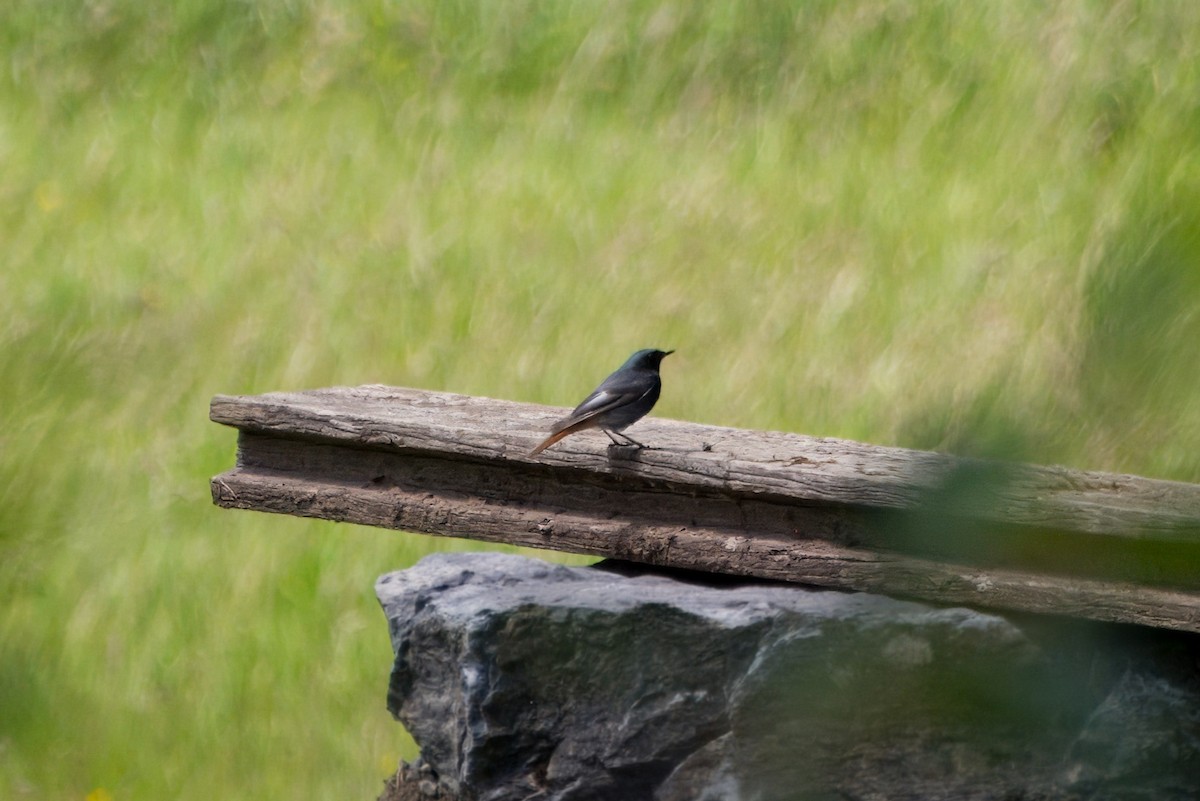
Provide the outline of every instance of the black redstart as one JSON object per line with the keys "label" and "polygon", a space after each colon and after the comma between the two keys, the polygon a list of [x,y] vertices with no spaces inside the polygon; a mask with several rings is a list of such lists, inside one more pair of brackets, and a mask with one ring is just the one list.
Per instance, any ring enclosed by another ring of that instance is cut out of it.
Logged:
{"label": "black redstart", "polygon": [[[601,428],[616,445],[632,444],[640,448],[645,446],[622,432],[626,428],[639,420],[652,410],[662,390],[659,369],[662,358],[674,352],[654,349],[644,349],[636,352],[618,369],[605,379],[570,415],[556,423],[551,430],[551,435],[529,453],[533,456],[570,434],[590,428]],[[619,436],[626,441],[621,443],[615,435]]]}

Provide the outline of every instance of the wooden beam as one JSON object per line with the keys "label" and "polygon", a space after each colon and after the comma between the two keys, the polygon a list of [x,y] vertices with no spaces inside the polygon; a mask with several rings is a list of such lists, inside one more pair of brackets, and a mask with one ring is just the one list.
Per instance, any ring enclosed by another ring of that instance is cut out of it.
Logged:
{"label": "wooden beam", "polygon": [[240,429],[237,467],[212,479],[213,499],[220,506],[283,513],[610,557],[662,565],[904,596],[936,601],[1200,631],[1200,486],[1111,474],[954,458],[947,455],[775,432],[750,431],[650,418],[638,424],[635,435],[651,449],[612,448],[600,432],[581,432],[532,459],[525,454],[565,410],[461,395],[378,386],[212,399],[211,418]]}

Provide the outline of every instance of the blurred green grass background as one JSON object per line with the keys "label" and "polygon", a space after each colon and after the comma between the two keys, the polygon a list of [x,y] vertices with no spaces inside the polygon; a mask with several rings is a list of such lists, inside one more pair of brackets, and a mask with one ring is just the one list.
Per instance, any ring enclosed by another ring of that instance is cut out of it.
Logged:
{"label": "blurred green grass background", "polygon": [[570,405],[637,347],[673,347],[658,415],[1200,481],[1200,5],[1190,2],[774,2],[416,2],[11,0],[0,6],[0,350],[0,795],[9,798],[372,798],[411,743],[383,709],[391,649],[371,590],[375,576],[457,542],[212,508],[206,480],[233,463],[234,433],[206,421],[211,395],[378,382]]}

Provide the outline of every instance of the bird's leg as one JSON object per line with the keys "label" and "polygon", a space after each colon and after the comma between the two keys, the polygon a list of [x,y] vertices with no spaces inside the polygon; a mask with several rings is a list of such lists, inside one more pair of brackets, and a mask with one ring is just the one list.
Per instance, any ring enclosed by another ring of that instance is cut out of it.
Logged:
{"label": "bird's leg", "polygon": [[615,433],[626,441],[625,445],[633,445],[640,449],[648,447],[629,436],[622,431],[614,432]]}
{"label": "bird's leg", "polygon": [[613,432],[608,429],[602,428],[601,430],[607,435],[614,445],[619,446],[624,446],[628,443],[624,443],[616,439]]}

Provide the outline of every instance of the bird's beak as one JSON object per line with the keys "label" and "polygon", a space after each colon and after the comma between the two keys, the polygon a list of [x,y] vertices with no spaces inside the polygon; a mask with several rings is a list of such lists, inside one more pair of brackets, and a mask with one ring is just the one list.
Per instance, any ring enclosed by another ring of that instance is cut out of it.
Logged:
{"label": "bird's beak", "polygon": [[664,356],[673,354],[676,351],[672,350],[671,350],[664,352]]}

